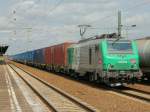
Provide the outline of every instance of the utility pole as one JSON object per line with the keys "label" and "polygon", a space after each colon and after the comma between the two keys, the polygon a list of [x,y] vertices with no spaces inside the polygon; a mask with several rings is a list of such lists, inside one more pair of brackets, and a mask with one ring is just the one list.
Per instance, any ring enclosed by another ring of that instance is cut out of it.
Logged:
{"label": "utility pole", "polygon": [[122,26],[121,21],[121,11],[118,11],[118,37],[119,39],[122,38],[121,35]]}
{"label": "utility pole", "polygon": [[130,27],[136,27],[136,25],[135,24],[130,26],[122,25],[122,21],[121,23],[122,18],[121,15],[122,17],[121,12],[122,11],[118,11],[118,39],[119,39],[123,38],[121,32],[122,34],[122,27],[126,27],[126,34],[128,38],[128,31]]}
{"label": "utility pole", "polygon": [[[30,27],[26,27],[28,28],[23,28],[27,30],[27,43],[30,47],[30,33],[32,33],[32,28]],[[27,52],[29,50],[27,47]]]}
{"label": "utility pole", "polygon": [[87,30],[88,27],[91,27],[91,25],[87,25],[83,24],[85,25],[78,25],[78,26],[80,29],[80,34],[82,41],[84,39],[84,35]]}

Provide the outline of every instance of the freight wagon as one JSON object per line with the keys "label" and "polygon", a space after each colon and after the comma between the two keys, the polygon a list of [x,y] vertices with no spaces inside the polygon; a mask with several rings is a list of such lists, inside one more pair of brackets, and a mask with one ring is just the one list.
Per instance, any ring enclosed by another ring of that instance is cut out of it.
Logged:
{"label": "freight wagon", "polygon": [[44,55],[44,48],[40,49],[34,50],[33,60],[33,64],[35,67],[44,68],[45,64]]}
{"label": "freight wagon", "polygon": [[138,45],[139,56],[140,58],[139,57],[140,61],[140,66],[143,73],[143,78],[148,78],[149,81],[150,79],[150,37],[148,37],[146,38],[138,39],[136,40]]}
{"label": "freight wagon", "polygon": [[[33,52],[33,59],[32,64],[37,67],[43,68],[48,70],[58,72],[70,74],[72,76],[76,78],[79,77],[83,77],[89,80],[90,81],[98,82],[102,82],[108,85],[113,86],[118,86],[129,83],[134,83],[138,79],[140,79],[141,75],[142,75],[140,71],[139,64],[139,59],[137,47],[135,42],[134,41],[121,39],[122,40],[116,40],[116,38],[109,39],[102,36],[103,37],[95,38],[95,37],[87,39],[80,41],[77,43],[64,43],[32,51],[30,52]],[[25,55],[29,53],[28,52],[21,54],[13,56],[12,56],[16,62],[19,58],[20,61],[24,60],[24,58],[29,58]],[[29,59],[25,59],[24,63],[28,63]],[[111,35],[107,35],[108,38]]]}
{"label": "freight wagon", "polygon": [[12,59],[10,60],[14,60],[18,62],[31,65],[33,62],[33,54],[34,56],[33,51],[27,51],[29,52],[20,53],[22,54],[15,55],[11,57]]}
{"label": "freight wagon", "polygon": [[59,72],[65,72],[65,71],[67,67],[67,49],[72,43],[65,42],[65,43],[60,44],[45,48],[44,49],[45,53],[44,51],[44,57],[45,55],[44,60],[45,58],[46,69],[49,70]]}
{"label": "freight wagon", "polygon": [[12,56],[12,60],[14,60],[18,62],[34,66],[36,67],[45,69],[57,72],[65,72],[65,71],[67,67],[67,48],[74,43],[65,42],[65,43],[60,44],[39,49],[32,51],[30,51],[19,54]]}

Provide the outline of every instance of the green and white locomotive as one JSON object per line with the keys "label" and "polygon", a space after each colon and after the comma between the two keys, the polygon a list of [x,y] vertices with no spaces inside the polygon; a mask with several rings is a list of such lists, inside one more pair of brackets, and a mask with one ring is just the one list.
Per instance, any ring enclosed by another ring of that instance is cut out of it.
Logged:
{"label": "green and white locomotive", "polygon": [[130,83],[134,83],[136,79],[140,78],[142,74],[141,74],[139,66],[139,61],[138,50],[135,41],[131,40],[127,40],[123,39],[117,40],[114,38],[110,39],[106,38],[107,39],[95,38],[89,38],[91,39],[84,40],[70,46],[67,51],[68,55],[68,64],[69,72],[72,76],[76,77],[81,76],[85,77],[92,81],[102,82],[111,86],[118,86]]}

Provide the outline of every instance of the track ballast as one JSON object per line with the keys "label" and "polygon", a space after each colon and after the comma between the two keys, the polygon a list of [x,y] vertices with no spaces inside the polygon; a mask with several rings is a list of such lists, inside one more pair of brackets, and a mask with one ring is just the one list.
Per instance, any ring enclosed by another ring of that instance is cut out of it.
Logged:
{"label": "track ballast", "polygon": [[35,92],[36,92],[47,105],[55,111],[58,112],[70,112],[68,111],[75,112],[93,112],[97,111],[96,109],[85,103],[79,100],[57,88],[49,84],[35,76],[13,65],[8,65],[27,83]]}

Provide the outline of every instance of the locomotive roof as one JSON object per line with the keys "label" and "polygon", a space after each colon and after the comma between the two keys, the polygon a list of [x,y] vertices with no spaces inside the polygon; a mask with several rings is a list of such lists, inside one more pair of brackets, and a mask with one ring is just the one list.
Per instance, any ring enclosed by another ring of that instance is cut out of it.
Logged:
{"label": "locomotive roof", "polygon": [[116,33],[111,33],[113,34],[106,34],[98,35],[85,39],[79,41],[79,43],[80,43],[92,40],[101,39],[116,39],[118,37]]}
{"label": "locomotive roof", "polygon": [[[117,38],[103,38],[106,40],[110,40],[115,41],[116,39],[116,43],[118,41],[130,41],[132,40],[126,39],[123,38],[118,40]],[[96,40],[100,40],[102,39],[97,39],[93,38],[95,39],[89,39],[85,41],[79,41],[79,43],[78,44],[87,42]]]}

